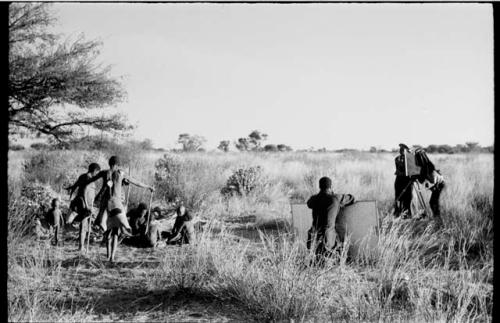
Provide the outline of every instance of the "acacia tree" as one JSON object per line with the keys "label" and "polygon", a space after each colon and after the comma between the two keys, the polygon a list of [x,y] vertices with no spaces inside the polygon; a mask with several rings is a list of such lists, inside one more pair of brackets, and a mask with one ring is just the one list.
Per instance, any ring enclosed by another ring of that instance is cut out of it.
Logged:
{"label": "acacia tree", "polygon": [[93,40],[87,41],[81,36],[73,41],[63,40],[61,35],[50,33],[49,28],[55,20],[46,3],[12,3],[9,8],[9,83],[8,87],[9,105],[9,134],[25,133],[38,135],[43,134],[59,142],[63,142],[86,133],[91,128],[107,132],[118,133],[132,129],[124,115],[114,112],[106,112],[104,108],[115,104],[124,98],[125,93],[119,81],[110,76],[110,67],[96,63],[101,42]]}
{"label": "acacia tree", "polygon": [[177,142],[182,145],[182,147],[183,151],[200,151],[206,140],[203,136],[196,135],[192,135],[185,133],[184,134],[180,134]]}
{"label": "acacia tree", "polygon": [[230,145],[230,141],[228,140],[221,140],[217,148],[222,151],[224,152],[228,152],[229,150]]}
{"label": "acacia tree", "polygon": [[266,140],[268,136],[268,135],[257,130],[253,130],[248,136],[249,140],[253,147],[253,150],[261,150],[261,146],[262,142]]}
{"label": "acacia tree", "polygon": [[253,130],[248,136],[248,137],[243,138],[239,138],[237,142],[235,144],[236,148],[241,151],[258,151],[263,150],[261,146],[263,141],[267,139],[268,135],[257,130]]}

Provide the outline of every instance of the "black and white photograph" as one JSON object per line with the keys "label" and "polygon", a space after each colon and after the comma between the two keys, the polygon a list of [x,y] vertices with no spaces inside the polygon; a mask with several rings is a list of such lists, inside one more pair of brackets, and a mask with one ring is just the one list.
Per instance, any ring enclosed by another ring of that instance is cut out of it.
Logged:
{"label": "black and white photograph", "polygon": [[11,322],[487,322],[493,321],[494,221],[494,12],[492,3],[304,2],[11,2],[8,7],[8,68],[7,237],[7,320]]}

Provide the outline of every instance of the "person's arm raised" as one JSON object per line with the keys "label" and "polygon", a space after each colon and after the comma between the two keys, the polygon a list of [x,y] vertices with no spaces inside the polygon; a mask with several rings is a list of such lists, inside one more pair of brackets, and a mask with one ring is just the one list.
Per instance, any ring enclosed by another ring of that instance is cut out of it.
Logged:
{"label": "person's arm raised", "polygon": [[152,193],[154,190],[154,188],[153,187],[143,183],[125,174],[124,179],[125,180],[129,183],[142,188],[146,188],[150,190]]}

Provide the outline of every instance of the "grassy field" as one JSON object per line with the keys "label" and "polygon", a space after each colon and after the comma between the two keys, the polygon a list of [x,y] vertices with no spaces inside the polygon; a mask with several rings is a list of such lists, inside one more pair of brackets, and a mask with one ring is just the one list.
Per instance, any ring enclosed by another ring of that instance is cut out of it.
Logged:
{"label": "grassy field", "polygon": [[[69,198],[61,188],[78,177],[92,160],[106,167],[109,153],[61,151],[42,153],[26,152],[9,152],[9,275],[8,284],[9,320],[16,321],[261,321],[491,321],[493,278],[493,154],[429,155],[444,176],[447,184],[441,198],[443,226],[437,227],[429,220],[394,220],[389,216],[393,202],[394,158],[393,154],[345,153],[228,153],[158,154],[137,152],[126,155],[124,168],[140,181],[157,186],[153,205],[164,206],[177,195],[193,210],[194,214],[208,222],[195,246],[171,247],[163,246],[155,250],[119,246],[117,264],[105,262],[105,249],[95,240],[88,255],[77,254],[76,230],[67,227],[64,247],[51,247],[47,241],[37,242],[22,235],[23,228],[36,210],[37,197],[26,198],[25,186],[39,181],[51,196],[59,195],[66,204]],[[335,256],[323,267],[308,266],[312,256],[291,239],[287,224],[290,218],[290,201],[303,201],[316,191],[320,176],[331,176],[335,192],[353,194],[356,199],[377,199],[383,224],[376,259],[347,261],[345,253]],[[224,196],[221,191],[235,170],[261,166],[257,176],[250,178],[254,189],[241,196]],[[131,203],[148,200],[149,194],[135,188],[131,194]]]}

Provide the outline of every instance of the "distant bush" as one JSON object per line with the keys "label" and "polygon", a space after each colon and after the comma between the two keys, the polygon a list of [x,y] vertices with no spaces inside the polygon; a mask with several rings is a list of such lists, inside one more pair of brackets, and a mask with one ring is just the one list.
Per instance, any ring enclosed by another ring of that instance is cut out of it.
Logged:
{"label": "distant bush", "polygon": [[51,149],[51,146],[45,143],[34,143],[30,145],[31,148],[37,150],[47,150]]}
{"label": "distant bush", "polygon": [[26,148],[23,145],[19,144],[11,144],[10,146],[9,144],[9,149],[13,151],[18,151],[23,150]]}
{"label": "distant bush", "polygon": [[276,145],[274,144],[268,144],[264,146],[264,151],[269,152],[274,152],[278,151],[278,149]]}
{"label": "distant bush", "polygon": [[[459,144],[452,146],[445,144],[431,144],[424,148],[427,153],[453,154],[466,153],[493,153],[494,151],[493,146],[482,147],[476,142],[468,142],[464,144]],[[399,152],[399,149],[392,149],[391,152],[395,153]],[[416,147],[417,145],[413,146]]]}
{"label": "distant bush", "polygon": [[103,169],[107,163],[103,161],[107,160],[101,152],[80,152],[77,154],[71,152],[61,151],[41,151],[25,161],[23,165],[24,175],[24,180],[30,183],[39,182],[43,184],[47,184],[58,191],[62,191],[63,187],[73,183],[81,173],[87,170],[89,164],[93,162],[99,163]]}
{"label": "distant bush", "polygon": [[254,166],[256,167],[243,168],[239,169],[232,174],[227,181],[226,186],[220,191],[224,195],[247,195],[256,188],[260,184],[262,177],[262,170],[260,166]]}
{"label": "distant bush", "polygon": [[282,152],[290,151],[294,150],[289,146],[284,144],[278,144],[277,147],[278,150]]}

